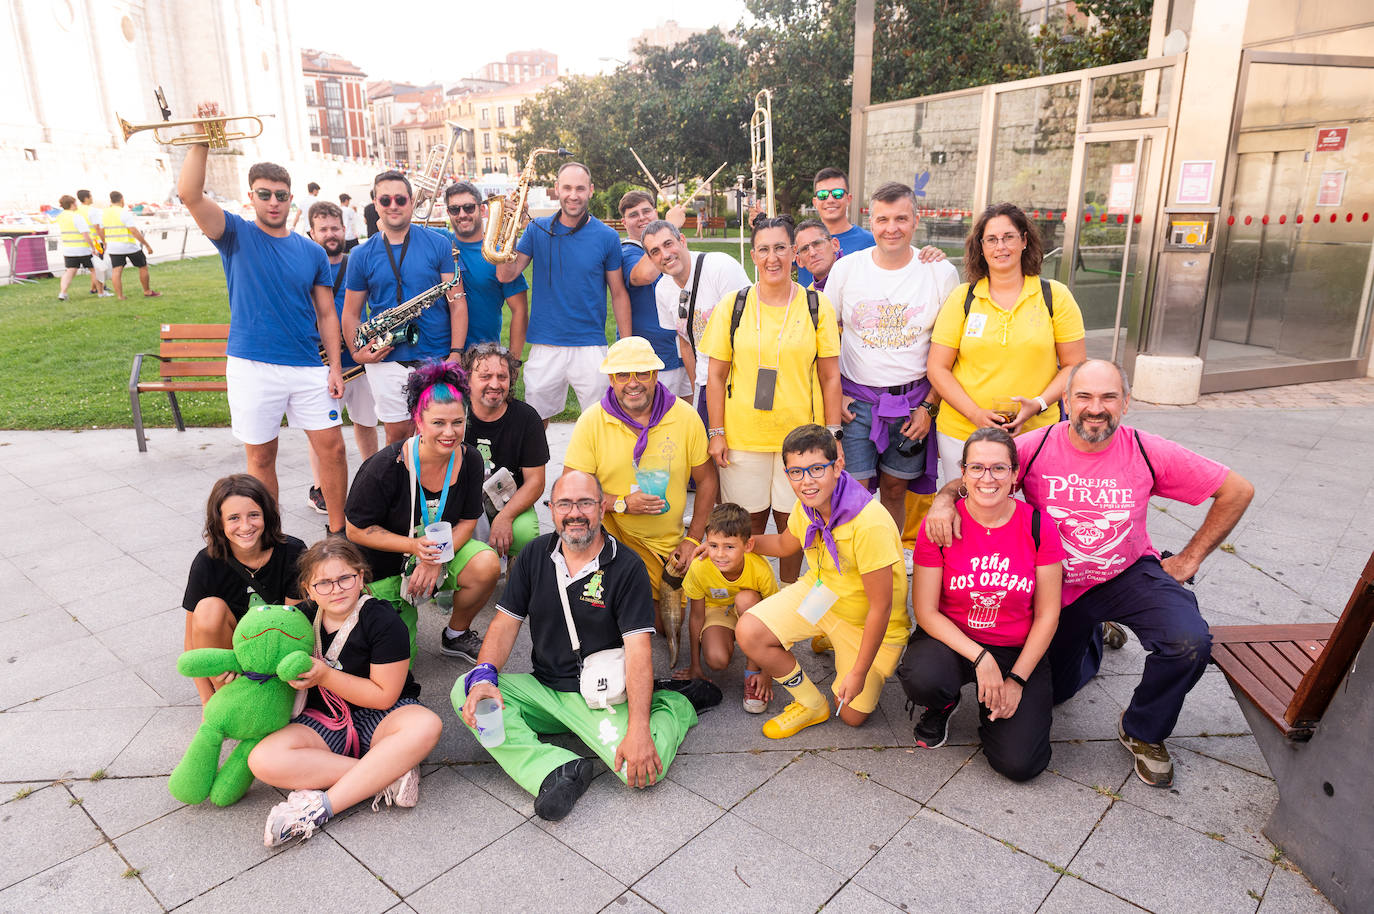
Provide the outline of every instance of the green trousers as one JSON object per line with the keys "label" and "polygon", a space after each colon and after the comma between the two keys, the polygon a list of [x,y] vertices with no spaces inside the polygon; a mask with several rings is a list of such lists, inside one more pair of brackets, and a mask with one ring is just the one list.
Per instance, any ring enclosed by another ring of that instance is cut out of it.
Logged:
{"label": "green trousers", "polygon": [[[413,670],[416,647],[416,636],[418,620],[418,611],[416,606],[401,597],[401,574],[371,582],[368,588],[373,597],[390,602],[396,609],[408,632],[410,645],[411,665]],[[457,590],[456,580],[472,557],[483,551],[490,551],[491,547],[474,539],[470,539],[455,554],[448,564],[435,592]]]}
{"label": "green trousers", "polygon": [[[541,741],[538,735],[572,732],[612,769],[616,750],[628,731],[628,703],[617,704],[608,711],[590,709],[579,692],[559,692],[540,683],[532,674],[499,674],[499,686],[504,702],[503,720],[505,731],[504,743],[487,751],[511,778],[532,795],[536,795],[546,776],[563,764],[580,756],[562,747]],[[665,775],[689,729],[697,723],[697,715],[689,700],[677,692],[660,690],[653,692],[649,723],[650,733]],[[452,703],[459,716],[466,699],[464,677],[459,677],[451,692]],[[627,776],[617,770],[616,775],[624,782]]]}

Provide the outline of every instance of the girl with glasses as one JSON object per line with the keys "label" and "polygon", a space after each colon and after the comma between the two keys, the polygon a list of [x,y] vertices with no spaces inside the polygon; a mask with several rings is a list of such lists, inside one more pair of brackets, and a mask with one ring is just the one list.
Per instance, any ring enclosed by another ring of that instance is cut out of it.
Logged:
{"label": "girl with glasses", "polygon": [[1009,202],[989,206],[977,219],[966,241],[964,269],[967,282],[956,287],[945,301],[933,328],[926,375],[944,402],[936,423],[939,453],[946,481],[959,476],[962,443],[976,428],[1003,427],[1013,435],[1058,421],[1069,369],[1085,359],[1085,333],[1081,310],[1066,286],[1041,276],[1043,249],[1039,233],[1021,209]]}
{"label": "girl with glasses", "polygon": [[289,725],[263,739],[249,754],[249,768],[261,781],[292,792],[268,814],[263,843],[270,848],[294,838],[308,838],[331,817],[373,795],[374,812],[383,803],[413,808],[419,796],[419,764],[437,744],[443,726],[438,716],[418,702],[420,688],[410,673],[408,633],[392,607],[363,590],[369,569],[357,546],[332,536],[313,545],[300,557],[300,586],[314,605],[315,648],[311,669],[290,683],[297,690],[308,690],[304,709]]}
{"label": "girl with glasses", "polygon": [[1018,465],[1017,448],[1005,428],[978,428],[964,442],[961,464],[963,472],[957,507],[964,535],[943,549],[932,544],[923,526],[917,542],[912,597],[918,627],[896,672],[910,701],[926,709],[913,730],[919,747],[933,749],[943,746],[964,684],[976,681],[983,753],[994,770],[1015,781],[1031,780],[1049,763],[1053,694],[1046,651],[1058,625],[1064,552],[1054,522],[1014,496]]}

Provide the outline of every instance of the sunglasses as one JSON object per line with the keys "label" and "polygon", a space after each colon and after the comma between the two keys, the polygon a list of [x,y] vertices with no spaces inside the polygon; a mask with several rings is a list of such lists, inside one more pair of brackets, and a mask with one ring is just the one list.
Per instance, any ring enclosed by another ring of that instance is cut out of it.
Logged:
{"label": "sunglasses", "polygon": [[631,372],[626,371],[622,372],[614,372],[612,376],[617,382],[624,383],[632,379],[640,381],[649,381],[653,376],[655,371],[637,371]]}
{"label": "sunglasses", "polygon": [[291,192],[287,190],[278,190],[274,191],[263,188],[258,188],[253,191],[257,198],[262,201],[267,201],[273,197],[279,202],[285,202],[291,197]]}
{"label": "sunglasses", "polygon": [[460,214],[472,215],[477,209],[480,204],[472,203],[458,204],[447,206],[447,211],[449,215],[456,216]]}
{"label": "sunglasses", "polygon": [[376,198],[377,204],[384,208],[389,208],[394,204],[399,207],[404,207],[411,198],[404,194],[397,194],[395,195],[381,195]]}
{"label": "sunglasses", "polygon": [[847,195],[848,191],[842,187],[835,189],[824,189],[815,191],[814,195],[816,199],[821,200],[833,199],[837,200],[841,200]]}

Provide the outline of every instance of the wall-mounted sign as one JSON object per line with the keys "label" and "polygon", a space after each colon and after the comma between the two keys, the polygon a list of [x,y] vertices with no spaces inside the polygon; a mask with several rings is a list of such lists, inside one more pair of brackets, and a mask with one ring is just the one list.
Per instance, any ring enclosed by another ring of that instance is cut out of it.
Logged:
{"label": "wall-mounted sign", "polygon": [[1180,204],[1207,204],[1211,202],[1216,160],[1189,160],[1181,163],[1176,202]]}
{"label": "wall-mounted sign", "polygon": [[1341,205],[1347,174],[1346,170],[1322,171],[1315,205],[1337,207]]}
{"label": "wall-mounted sign", "polygon": [[1113,163],[1107,203],[1107,212],[1114,215],[1119,214],[1130,214],[1135,194],[1135,162]]}
{"label": "wall-mounted sign", "polygon": [[1348,127],[1331,128],[1321,128],[1317,131],[1316,152],[1332,152],[1342,150],[1345,146],[1348,134]]}

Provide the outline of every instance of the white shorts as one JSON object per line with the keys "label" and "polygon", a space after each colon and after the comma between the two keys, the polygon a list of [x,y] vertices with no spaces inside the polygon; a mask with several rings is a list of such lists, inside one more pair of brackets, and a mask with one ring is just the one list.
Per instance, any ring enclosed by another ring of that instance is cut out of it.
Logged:
{"label": "white shorts", "polygon": [[368,377],[365,372],[350,380],[345,386],[345,392],[342,400],[352,424],[360,426],[375,427],[378,423],[377,409]]}
{"label": "white shorts", "polygon": [[246,444],[260,446],[278,438],[282,418],[285,414],[289,427],[307,430],[318,430],[340,426],[340,402],[330,397],[328,391],[328,369],[324,366],[286,366],[228,356],[226,368],[227,396],[231,414],[231,426],[234,437]]}
{"label": "white shorts", "polygon": [[943,478],[940,482],[941,486],[959,478],[963,475],[961,466],[964,443],[964,439],[957,439],[943,433],[936,433],[940,464]]}
{"label": "white shorts", "polygon": [[391,423],[408,421],[412,418],[406,407],[405,385],[412,369],[398,362],[392,361],[365,364],[365,371],[370,387],[375,406],[375,418],[385,423]]}
{"label": "white shorts", "polygon": [[796,496],[786,475],[781,452],[757,452],[727,449],[728,466],[719,469],[721,501],[738,504],[752,514],[768,509],[786,514],[790,512],[796,503]]}
{"label": "white shorts", "polygon": [[607,346],[564,347],[533,343],[528,359],[523,368],[526,402],[535,409],[543,420],[548,420],[565,409],[568,385],[572,386],[581,409],[585,411],[598,402],[609,388],[609,377],[599,368],[607,353]]}
{"label": "white shorts", "polygon": [[695,405],[695,384],[687,375],[685,367],[680,367],[675,369],[660,371],[658,377],[658,381],[677,397],[683,398],[688,405]]}

